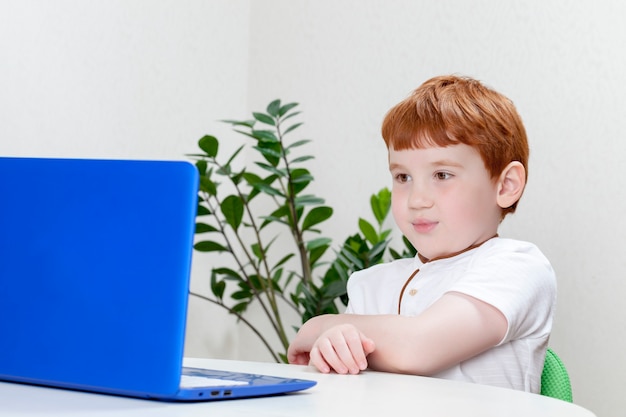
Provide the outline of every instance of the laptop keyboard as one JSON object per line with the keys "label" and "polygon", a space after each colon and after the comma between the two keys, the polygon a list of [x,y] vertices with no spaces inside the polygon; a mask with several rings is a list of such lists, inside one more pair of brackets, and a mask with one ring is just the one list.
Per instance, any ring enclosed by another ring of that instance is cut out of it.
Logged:
{"label": "laptop keyboard", "polygon": [[249,382],[224,379],[212,378],[201,376],[186,375],[182,375],[180,384],[181,388],[213,387],[216,386],[233,386],[248,385]]}

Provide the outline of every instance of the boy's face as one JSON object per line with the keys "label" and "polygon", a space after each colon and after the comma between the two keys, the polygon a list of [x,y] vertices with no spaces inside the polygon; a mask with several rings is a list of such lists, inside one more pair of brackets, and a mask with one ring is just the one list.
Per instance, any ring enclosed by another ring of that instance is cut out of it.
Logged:
{"label": "boy's face", "polygon": [[501,209],[497,202],[498,187],[495,181],[491,179],[478,152],[468,145],[460,144],[451,146],[397,151],[389,148],[389,163],[393,181],[392,192],[392,211],[396,222],[403,233],[421,255],[429,259],[450,255],[487,240],[495,235],[501,218]]}

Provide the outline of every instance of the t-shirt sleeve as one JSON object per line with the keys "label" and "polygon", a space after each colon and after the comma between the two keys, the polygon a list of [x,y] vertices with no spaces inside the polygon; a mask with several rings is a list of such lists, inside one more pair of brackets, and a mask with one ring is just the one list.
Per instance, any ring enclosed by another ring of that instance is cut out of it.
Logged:
{"label": "t-shirt sleeve", "polygon": [[518,245],[491,247],[474,260],[462,278],[448,290],[466,294],[494,306],[505,316],[508,324],[507,332],[500,344],[516,339],[530,337],[541,337],[550,332],[552,315],[556,302],[556,281],[554,272],[549,262],[536,246],[530,244]]}

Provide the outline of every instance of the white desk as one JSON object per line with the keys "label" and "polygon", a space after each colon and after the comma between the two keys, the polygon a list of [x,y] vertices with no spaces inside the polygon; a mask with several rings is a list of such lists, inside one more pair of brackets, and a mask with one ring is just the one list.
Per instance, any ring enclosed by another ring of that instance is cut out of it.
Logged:
{"label": "white desk", "polygon": [[533,417],[594,417],[593,413],[577,405],[537,395],[499,388],[421,377],[371,372],[355,375],[321,374],[309,367],[267,363],[197,359],[187,359],[185,365],[311,379],[319,381],[316,386],[300,393],[264,398],[233,400],[199,403],[169,403],[127,398],[7,383],[0,383],[0,416],[78,416],[83,417],[110,416],[123,417],[162,416],[175,417],[216,416],[220,417],[237,416],[255,417],[262,416],[320,416],[329,417],[414,415],[422,417],[456,417],[465,416],[488,417],[516,416]]}

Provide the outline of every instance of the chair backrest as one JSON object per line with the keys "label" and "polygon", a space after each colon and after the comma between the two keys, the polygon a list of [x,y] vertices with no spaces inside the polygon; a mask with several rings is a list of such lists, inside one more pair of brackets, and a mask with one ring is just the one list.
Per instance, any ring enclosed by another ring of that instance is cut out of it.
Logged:
{"label": "chair backrest", "polygon": [[569,402],[573,402],[571,384],[568,373],[562,361],[561,360],[552,349],[548,348],[546,354],[541,380],[541,395],[543,395],[555,398]]}

